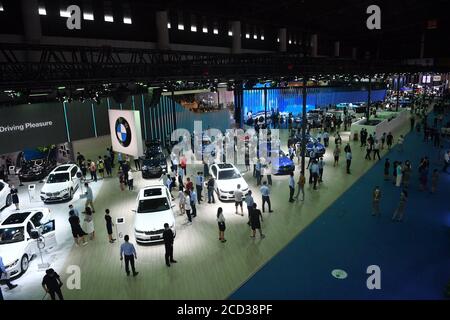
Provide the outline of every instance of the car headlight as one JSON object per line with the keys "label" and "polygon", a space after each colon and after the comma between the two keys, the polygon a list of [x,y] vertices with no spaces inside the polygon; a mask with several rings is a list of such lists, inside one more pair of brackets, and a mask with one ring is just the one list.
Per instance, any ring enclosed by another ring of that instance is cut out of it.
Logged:
{"label": "car headlight", "polygon": [[144,233],[146,232],[136,229],[135,228],[135,232],[138,233]]}
{"label": "car headlight", "polygon": [[19,261],[19,259],[17,259],[12,263],[10,264],[5,266],[6,269],[12,268],[16,266]]}
{"label": "car headlight", "polygon": [[147,170],[148,168],[148,166],[144,165],[142,168],[142,170]]}
{"label": "car headlight", "polygon": [[221,192],[226,193],[227,191],[220,189],[218,190]]}
{"label": "car headlight", "polygon": [[45,192],[40,192],[41,195],[45,195]]}

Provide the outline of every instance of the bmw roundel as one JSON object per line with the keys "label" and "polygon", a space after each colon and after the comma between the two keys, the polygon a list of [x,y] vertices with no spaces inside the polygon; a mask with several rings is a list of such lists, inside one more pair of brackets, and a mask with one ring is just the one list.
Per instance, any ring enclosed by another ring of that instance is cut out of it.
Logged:
{"label": "bmw roundel", "polygon": [[116,121],[115,127],[116,131],[116,136],[119,142],[123,147],[127,147],[130,145],[132,136],[130,126],[128,122],[123,117],[119,117]]}

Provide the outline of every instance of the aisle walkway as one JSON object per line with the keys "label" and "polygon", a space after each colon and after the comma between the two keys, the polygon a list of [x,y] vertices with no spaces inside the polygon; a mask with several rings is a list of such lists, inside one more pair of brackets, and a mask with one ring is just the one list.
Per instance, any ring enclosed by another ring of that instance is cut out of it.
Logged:
{"label": "aisle walkway", "polygon": [[[400,188],[396,188],[391,182],[383,181],[383,159],[374,166],[317,219],[240,288],[229,297],[232,299],[442,299],[444,289],[450,278],[450,215],[448,199],[450,180],[450,175],[441,174],[438,193],[434,195],[418,191],[418,179],[417,166],[420,158],[427,155],[431,159],[430,173],[435,168],[442,169],[442,162],[437,159],[438,152],[431,144],[422,142],[422,136],[412,132],[405,140],[405,149],[402,153],[396,148],[387,155],[392,162],[396,160],[411,160],[413,167],[413,172],[404,222],[391,222],[391,216],[398,203]],[[365,271],[369,265],[378,265],[381,269],[381,290],[368,290],[365,282],[369,276]],[[374,185],[380,185],[383,193],[381,204],[381,218],[371,217],[371,193]],[[334,269],[344,269],[348,274],[348,278],[340,280],[333,278],[330,272]]]}

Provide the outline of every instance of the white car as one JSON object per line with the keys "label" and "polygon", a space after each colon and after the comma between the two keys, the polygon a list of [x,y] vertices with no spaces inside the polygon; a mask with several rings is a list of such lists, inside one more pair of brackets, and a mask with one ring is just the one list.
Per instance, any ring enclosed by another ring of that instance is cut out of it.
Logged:
{"label": "white car", "polygon": [[79,187],[81,182],[81,171],[77,165],[73,164],[65,164],[57,167],[49,174],[44,185],[41,190],[40,195],[41,200],[45,203],[49,202],[67,200],[71,200],[74,194]]}
{"label": "white car", "polygon": [[234,200],[234,190],[236,190],[238,183],[244,195],[248,193],[249,189],[248,185],[237,168],[233,164],[225,163],[218,163],[210,166],[209,170],[211,174],[215,181],[215,189],[218,196],[220,200]]}
{"label": "white car", "polygon": [[10,194],[10,190],[9,185],[2,180],[0,180],[0,209],[10,206],[12,203],[12,197]]}
{"label": "white car", "polygon": [[42,250],[50,250],[56,247],[55,221],[50,219],[50,210],[46,208],[37,208],[11,212],[0,224],[0,255],[2,259],[9,277],[16,277],[25,272],[29,266],[29,262],[35,255],[39,254],[39,245]]}
{"label": "white car", "polygon": [[174,234],[176,234],[175,223],[175,215],[172,209],[175,205],[172,202],[170,193],[167,187],[163,185],[156,185],[147,187],[140,190],[137,199],[137,208],[134,210],[135,214],[134,227],[136,242],[141,243],[149,243],[163,241],[164,224],[168,223]]}

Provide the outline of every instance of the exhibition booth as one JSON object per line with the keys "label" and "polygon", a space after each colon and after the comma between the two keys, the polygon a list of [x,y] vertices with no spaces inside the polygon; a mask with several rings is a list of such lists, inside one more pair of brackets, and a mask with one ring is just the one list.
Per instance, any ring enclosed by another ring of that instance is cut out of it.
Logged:
{"label": "exhibition booth", "polygon": [[351,124],[351,137],[355,138],[359,136],[361,129],[365,128],[369,134],[375,133],[376,137],[381,137],[383,133],[387,133],[395,131],[402,126],[408,121],[409,110],[404,109],[398,112],[392,111],[387,111],[377,112],[376,116],[370,118],[368,125],[367,119],[363,118]]}
{"label": "exhibition booth", "polygon": [[[295,115],[302,113],[303,102],[302,87],[291,87],[289,88],[271,88],[249,89],[243,91],[243,105],[244,116],[250,112],[254,114],[267,110],[267,112],[291,113]],[[346,87],[309,87],[307,90],[307,111],[319,108],[324,108],[342,103],[357,103],[363,101],[367,101],[368,93],[364,88]],[[371,102],[384,101],[386,93],[385,89],[371,90]]]}

